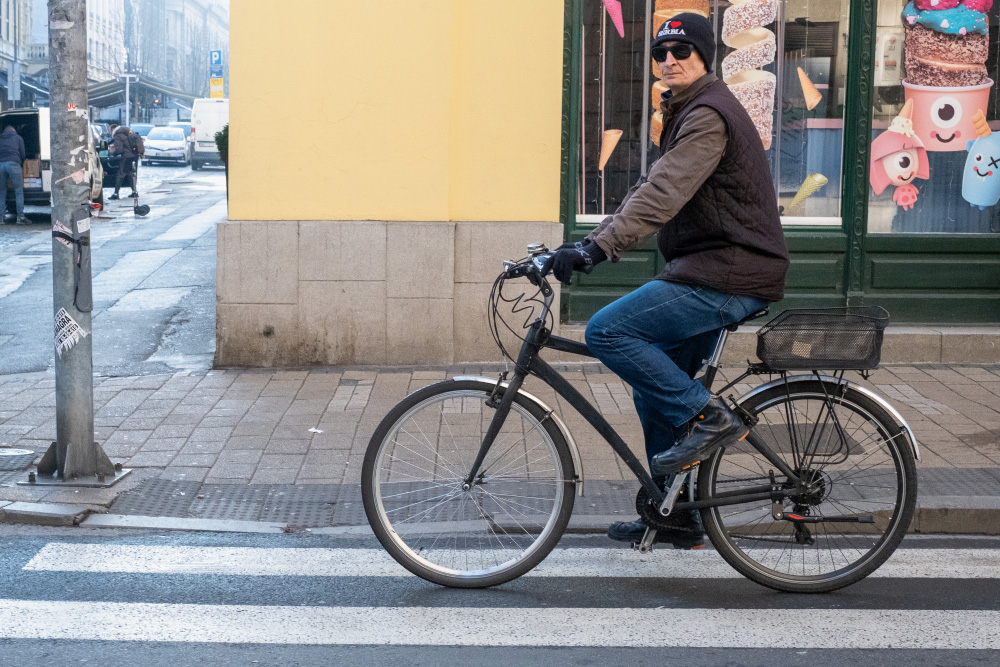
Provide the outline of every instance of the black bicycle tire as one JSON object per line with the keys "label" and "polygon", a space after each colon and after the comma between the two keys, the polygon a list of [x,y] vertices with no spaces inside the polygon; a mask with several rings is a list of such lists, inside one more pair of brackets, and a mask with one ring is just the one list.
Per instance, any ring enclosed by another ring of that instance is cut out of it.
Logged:
{"label": "black bicycle tire", "polygon": [[[794,383],[789,390],[782,384],[740,402],[741,407],[756,415],[761,405],[773,406],[776,398],[812,396],[822,397],[824,389],[828,395],[841,395],[840,402],[853,404],[873,417],[887,434],[888,445],[894,454],[897,476],[901,475],[905,485],[902,491],[902,502],[892,524],[874,547],[847,572],[828,579],[815,579],[790,575],[773,576],[748,564],[749,557],[732,544],[719,520],[718,510],[713,508],[702,509],[701,513],[706,532],[713,545],[726,562],[747,578],[774,590],[797,593],[819,593],[828,592],[857,583],[879,568],[892,554],[901,542],[910,525],[915,510],[917,490],[916,464],[911,447],[902,432],[903,428],[883,407],[870,397],[851,387],[843,388],[834,382],[815,380]],[[723,448],[699,466],[698,491],[700,499],[711,499],[714,485],[714,474],[726,452]]]}
{"label": "black bicycle tire", "polygon": [[542,408],[520,393],[514,401],[537,420],[551,439],[563,470],[563,478],[570,482],[566,485],[554,528],[534,550],[531,554],[511,567],[480,578],[454,577],[430,569],[409,557],[393,540],[379,512],[375,494],[376,474],[375,466],[381,446],[397,421],[414,406],[436,395],[465,390],[482,391],[484,401],[494,389],[495,383],[477,380],[449,380],[425,387],[411,394],[398,404],[383,418],[369,442],[362,468],[362,500],[369,524],[384,549],[401,565],[412,573],[435,584],[456,588],[486,588],[499,585],[518,578],[538,565],[551,551],[561,538],[568,524],[574,506],[576,473],[569,446],[558,427]]}

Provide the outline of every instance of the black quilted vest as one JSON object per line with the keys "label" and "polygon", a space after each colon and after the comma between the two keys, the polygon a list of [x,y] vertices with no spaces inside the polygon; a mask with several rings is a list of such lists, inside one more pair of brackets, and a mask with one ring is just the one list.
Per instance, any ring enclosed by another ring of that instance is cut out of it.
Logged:
{"label": "black quilted vest", "polygon": [[727,145],[719,165],[694,196],[658,233],[658,247],[668,263],[657,279],[709,287],[722,293],[752,296],[775,302],[783,297],[785,276],[789,262],[769,165],[758,133],[746,111],[723,82],[716,79],[665,123],[660,142],[661,155],[674,146],[677,134],[689,112],[699,106],[707,106],[717,111],[726,123],[728,134]]}

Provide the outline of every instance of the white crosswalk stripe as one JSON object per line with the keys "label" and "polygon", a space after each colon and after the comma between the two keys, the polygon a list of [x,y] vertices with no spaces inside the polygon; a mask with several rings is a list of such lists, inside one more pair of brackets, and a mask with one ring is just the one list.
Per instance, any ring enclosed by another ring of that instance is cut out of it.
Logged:
{"label": "white crosswalk stripe", "polygon": [[[618,598],[606,606],[590,607],[570,595],[551,598],[551,607],[532,596],[515,598],[528,606],[511,606],[510,591],[483,591],[467,606],[451,606],[469,593],[439,589],[429,606],[392,600],[390,577],[414,578],[379,548],[361,548],[153,545],[137,543],[49,543],[39,548],[20,568],[25,575],[76,573],[80,577],[148,576],[159,597],[155,601],[32,599],[0,599],[0,639],[303,645],[383,645],[497,647],[641,647],[845,649],[1000,649],[1000,611],[992,608],[898,608],[843,608],[834,600],[801,608],[799,596],[787,596],[789,608],[770,608],[776,599],[767,593],[768,603],[756,608],[751,598],[735,605],[743,608],[698,608],[695,604],[650,608],[643,599]],[[644,556],[624,548],[557,548],[528,578],[549,590],[563,590],[562,577],[586,578],[599,587],[603,578],[725,580],[740,578],[714,551],[655,551]],[[1000,549],[900,549],[873,577],[890,578],[912,587],[927,586],[927,578],[980,581],[987,591],[1000,580]],[[273,578],[279,590],[288,584],[281,577],[310,577],[309,590],[325,587],[319,578],[357,578],[363,583],[332,586],[332,604],[292,605],[294,595],[262,605],[257,597],[229,597],[226,604],[193,604],[188,590],[202,591],[202,584],[189,578],[228,576],[226,587],[234,595],[244,576],[255,591],[264,577]],[[808,631],[803,631],[803,613],[808,614]]]}
{"label": "white crosswalk stripe", "polygon": [[[85,544],[52,544],[46,545],[24,568],[28,570],[141,573],[152,574],[226,574],[250,576],[384,577],[409,576],[385,551],[377,549],[210,547]],[[627,549],[570,548],[555,550],[527,576],[666,578],[741,578],[715,551],[682,551],[660,550],[641,556]],[[897,551],[872,577],[907,578],[1000,578],[1000,556],[988,551],[969,549],[910,549]]]}
{"label": "white crosswalk stripe", "polygon": [[268,644],[341,644],[500,646],[568,646],[824,648],[1000,649],[1000,611],[809,610],[809,633],[788,631],[801,626],[802,610],[503,608],[395,607],[316,607],[68,602],[0,600],[0,638],[91,639],[114,641],[259,643]]}

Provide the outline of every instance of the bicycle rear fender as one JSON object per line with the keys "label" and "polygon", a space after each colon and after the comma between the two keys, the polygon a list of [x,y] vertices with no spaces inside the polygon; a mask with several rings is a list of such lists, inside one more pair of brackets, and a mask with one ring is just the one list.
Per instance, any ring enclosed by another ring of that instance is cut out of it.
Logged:
{"label": "bicycle rear fender", "polygon": [[739,398],[737,403],[742,403],[752,397],[774,387],[783,385],[786,381],[790,383],[819,380],[847,386],[869,397],[893,416],[902,427],[906,435],[910,446],[916,460],[920,461],[919,445],[911,428],[906,421],[894,407],[885,399],[876,393],[860,384],[848,380],[824,375],[791,375],[784,379],[777,379],[760,386]]}
{"label": "bicycle rear fender", "polygon": [[[540,399],[522,389],[519,393],[542,409],[558,428],[568,444],[574,465],[576,477],[577,496],[584,497],[584,478],[582,460],[578,447],[568,428],[559,415]],[[477,381],[482,382],[493,388],[496,384],[496,380],[484,377],[474,376],[459,376],[452,379],[456,381]],[[504,381],[501,385],[506,389],[510,384]]]}

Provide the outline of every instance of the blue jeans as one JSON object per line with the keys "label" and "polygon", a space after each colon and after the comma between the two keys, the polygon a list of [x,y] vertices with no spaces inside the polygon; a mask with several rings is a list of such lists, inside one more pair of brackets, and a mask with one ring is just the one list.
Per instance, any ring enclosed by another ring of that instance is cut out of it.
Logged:
{"label": "blue jeans", "polygon": [[769,302],[758,298],[725,294],[703,287],[654,280],[602,309],[590,319],[586,331],[586,342],[592,353],[610,369],[632,386],[636,408],[643,428],[648,458],[669,449],[677,439],[679,428],[698,414],[711,398],[709,391],[693,378],[714,349],[723,328],[765,307]]}
{"label": "blue jeans", "polygon": [[6,205],[7,183],[8,178],[13,181],[15,196],[16,216],[21,219],[24,215],[24,204],[23,175],[21,166],[15,162],[0,162],[0,190],[3,194],[4,200],[4,209],[6,212]]}

